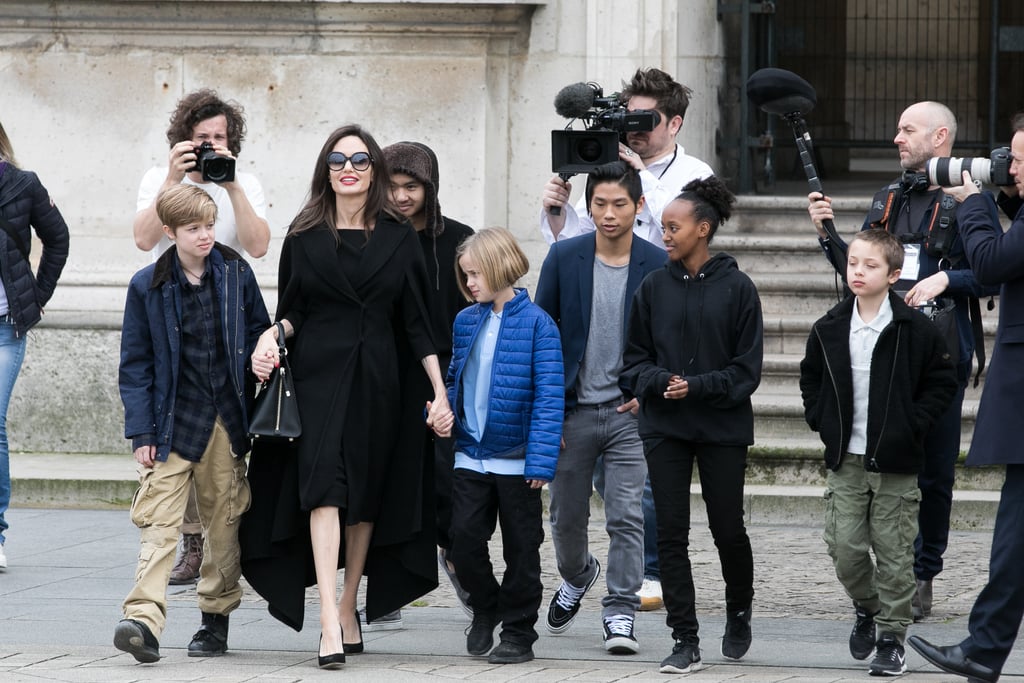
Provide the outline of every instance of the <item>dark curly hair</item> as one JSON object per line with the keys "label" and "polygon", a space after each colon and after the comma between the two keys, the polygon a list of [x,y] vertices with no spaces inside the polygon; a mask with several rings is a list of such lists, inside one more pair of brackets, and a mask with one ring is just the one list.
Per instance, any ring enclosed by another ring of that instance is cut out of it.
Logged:
{"label": "dark curly hair", "polygon": [[668,73],[656,68],[651,68],[646,70],[638,69],[629,83],[625,84],[620,95],[620,101],[627,102],[633,96],[645,96],[655,99],[657,109],[667,115],[669,119],[679,116],[684,119],[693,92],[690,88],[675,81]]}
{"label": "dark curly hair", "polygon": [[227,121],[228,148],[236,157],[240,154],[241,144],[246,134],[246,126],[243,107],[233,100],[223,101],[212,89],[200,89],[181,98],[170,118],[170,123],[166,133],[168,142],[171,147],[180,142],[192,139],[194,127],[201,122],[223,114]]}
{"label": "dark curly hair", "polygon": [[693,180],[686,184],[676,199],[688,201],[692,204],[694,217],[698,222],[707,221],[709,225],[708,241],[709,245],[720,224],[726,222],[731,215],[732,206],[737,199],[721,179],[714,175],[703,178]]}

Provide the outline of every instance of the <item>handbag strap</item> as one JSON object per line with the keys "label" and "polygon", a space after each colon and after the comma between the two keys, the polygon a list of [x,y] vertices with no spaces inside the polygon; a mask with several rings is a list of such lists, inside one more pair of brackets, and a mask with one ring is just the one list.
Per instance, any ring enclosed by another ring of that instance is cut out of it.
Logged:
{"label": "handbag strap", "polygon": [[283,324],[279,321],[275,323],[278,333],[277,339],[279,346],[279,355],[283,357],[287,355],[287,350],[285,342],[285,332]]}

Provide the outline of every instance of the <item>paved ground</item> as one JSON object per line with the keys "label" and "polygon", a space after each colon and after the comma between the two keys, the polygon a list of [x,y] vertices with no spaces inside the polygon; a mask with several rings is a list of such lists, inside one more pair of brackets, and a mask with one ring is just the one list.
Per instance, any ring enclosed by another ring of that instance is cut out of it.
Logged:
{"label": "paved ground", "polygon": [[[141,665],[111,646],[113,628],[120,617],[120,602],[132,584],[138,534],[125,511],[30,509],[10,510],[9,569],[0,575],[0,681],[306,681],[340,677],[362,681],[414,681],[464,679],[488,681],[615,681],[670,680],[657,672],[657,664],[672,647],[662,611],[639,614],[636,627],[642,650],[637,656],[613,657],[601,649],[599,592],[589,594],[576,624],[565,634],[556,637],[543,631],[535,649],[537,660],[528,664],[502,667],[465,654],[463,633],[468,623],[447,584],[404,610],[405,630],[365,634],[367,654],[350,657],[342,671],[322,672],[315,665],[318,629],[314,595],[310,591],[305,629],[297,634],[268,616],[264,603],[250,591],[232,619],[229,655],[212,659],[188,659],[184,649],[199,621],[192,588],[171,589],[168,626],[162,638],[162,660],[156,665]],[[749,528],[757,562],[753,647],[741,663],[726,663],[718,651],[724,620],[718,560],[704,522],[695,519],[692,552],[702,627],[704,670],[687,677],[695,681],[789,682],[814,683],[869,680],[865,664],[849,657],[846,641],[850,626],[850,609],[833,575],[817,527],[760,524]],[[946,571],[936,583],[934,615],[912,631],[945,643],[962,637],[970,604],[986,576],[989,532],[953,532]],[[935,682],[959,680],[935,670],[910,650],[907,660],[914,680]],[[549,539],[543,544],[546,600],[557,585]],[[1009,660],[1004,681],[1024,674],[1024,646]],[[598,519],[592,526],[591,541],[599,554],[607,548]]]}

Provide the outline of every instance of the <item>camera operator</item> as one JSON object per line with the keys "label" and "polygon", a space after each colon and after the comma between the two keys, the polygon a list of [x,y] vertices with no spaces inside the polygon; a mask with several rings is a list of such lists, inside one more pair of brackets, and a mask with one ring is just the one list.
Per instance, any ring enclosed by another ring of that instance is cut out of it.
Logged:
{"label": "camera operator", "polygon": [[[639,172],[645,201],[634,228],[635,234],[662,247],[660,218],[663,208],[677,196],[685,184],[694,179],[710,176],[714,173],[708,164],[687,154],[675,139],[682,125],[692,91],[685,86],[674,81],[670,75],[656,68],[638,69],[620,95],[628,111],[655,110],[661,118],[653,130],[627,133],[626,144],[619,144],[619,158]],[[574,208],[568,205],[571,189],[570,183],[555,175],[544,187],[541,233],[549,244],[595,230],[595,225],[587,210],[585,199],[581,197]],[[550,210],[555,207],[564,207],[558,215],[551,215]]]}
{"label": "camera operator", "polygon": [[[964,255],[963,242],[956,229],[955,202],[941,188],[931,185],[924,169],[929,158],[950,156],[958,126],[954,115],[944,104],[926,101],[911,105],[901,115],[893,143],[898,147],[903,176],[875,195],[862,229],[883,227],[904,242],[905,258],[901,279],[893,287],[912,308],[943,298],[953,301],[959,349],[949,349],[956,356],[959,388],[950,406],[925,437],[926,462],[918,480],[921,497],[918,519],[920,532],[915,540],[915,576],[917,583],[913,604],[914,621],[930,614],[932,602],[932,581],[942,570],[942,556],[947,546],[955,464],[959,454],[961,410],[975,346],[983,343],[977,297],[991,292],[980,286]],[[830,243],[822,227],[822,220],[834,218],[830,198],[814,191],[809,196],[809,213],[827,257],[839,272],[845,272],[847,245]],[[873,633],[873,606],[857,604],[857,596],[853,596],[857,610],[857,624],[852,635]],[[945,239],[935,239],[940,230],[929,230],[946,224]],[[974,326],[968,313],[970,300],[976,317]],[[862,596],[870,603],[870,596]]]}
{"label": "camera operator", "polygon": [[162,191],[180,183],[197,185],[207,192],[217,204],[218,212],[215,230],[217,241],[254,258],[260,258],[266,254],[271,239],[262,187],[254,176],[241,172],[235,172],[233,181],[220,183],[206,182],[197,166],[197,151],[203,143],[210,143],[216,155],[233,159],[239,154],[246,130],[243,108],[235,102],[225,102],[212,90],[202,89],[185,96],[178,102],[166,134],[170,149],[168,167],[152,167],[143,178],[138,192],[137,211],[133,226],[135,242],[139,250],[150,251],[157,247],[154,258],[170,247],[170,242],[164,234],[155,210],[156,198]]}
{"label": "camera operator", "polygon": [[1015,186],[1002,188],[996,203],[1013,222],[1004,234],[991,194],[979,192],[967,172],[963,172],[964,186],[947,190],[960,203],[957,215],[967,257],[979,280],[987,285],[1000,285],[1000,312],[990,371],[981,397],[973,439],[967,459],[968,466],[1005,465],[1005,476],[993,532],[988,581],[973,605],[968,624],[969,636],[956,646],[936,646],[917,636],[910,637],[910,645],[929,661],[945,671],[987,683],[995,683],[1014,644],[1024,613],[1024,537],[1019,526],[1024,516],[1024,452],[1020,447],[1020,405],[1024,398],[1024,347],[1020,331],[1024,328],[1024,111],[1014,116],[1009,173]]}
{"label": "camera operator", "polygon": [[[222,100],[212,89],[200,89],[181,98],[172,114],[166,136],[170,149],[168,167],[152,167],[143,177],[138,193],[136,215],[133,226],[135,242],[139,249],[152,252],[154,260],[171,246],[156,212],[156,200],[162,191],[181,183],[197,185],[212,197],[217,207],[215,234],[217,242],[255,258],[263,257],[268,250],[270,235],[262,186],[253,175],[235,171],[231,182],[206,182],[197,166],[199,148],[207,142],[215,155],[233,160],[240,152],[246,129],[243,108],[235,102]],[[202,527],[193,490],[190,494],[183,521],[181,550],[168,580],[171,585],[191,584],[198,580],[203,557]]]}

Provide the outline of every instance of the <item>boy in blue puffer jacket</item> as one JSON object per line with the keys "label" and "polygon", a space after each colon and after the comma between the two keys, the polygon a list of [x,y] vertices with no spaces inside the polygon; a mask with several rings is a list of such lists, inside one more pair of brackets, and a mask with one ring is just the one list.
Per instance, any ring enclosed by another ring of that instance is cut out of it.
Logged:
{"label": "boy in blue puffer jacket", "polygon": [[[534,659],[532,644],[537,638],[535,627],[542,596],[540,546],[543,539],[541,487],[554,478],[560,446],[564,404],[563,364],[559,330],[550,317],[530,300],[526,290],[512,287],[528,270],[529,262],[509,230],[491,227],[467,238],[458,249],[459,285],[465,295],[478,303],[459,312],[454,325],[453,358],[447,374],[449,401],[455,414],[456,451],[453,490],[452,558],[460,583],[468,591],[474,619],[467,635],[467,651],[473,655],[488,655],[491,664],[521,663]],[[506,569],[500,587],[494,575],[487,548],[496,520],[500,521]],[[492,650],[494,627],[501,622],[500,644]]]}

